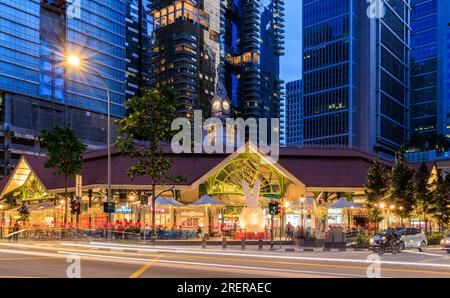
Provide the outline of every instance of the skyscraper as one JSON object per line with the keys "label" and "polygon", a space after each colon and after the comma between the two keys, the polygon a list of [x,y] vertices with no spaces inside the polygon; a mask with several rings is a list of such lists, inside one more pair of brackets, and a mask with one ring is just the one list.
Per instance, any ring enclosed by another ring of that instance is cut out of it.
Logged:
{"label": "skyscraper", "polygon": [[[121,0],[87,1],[75,2],[59,0],[0,0],[0,121],[3,128],[1,133],[2,143],[1,157],[3,166],[2,175],[24,153],[41,153],[37,136],[43,129],[50,129],[55,125],[68,124],[75,129],[80,139],[92,148],[106,145],[107,108],[106,91],[101,80],[87,70],[65,68],[63,62],[66,46],[69,53],[79,55],[92,67],[98,70],[105,78],[111,93],[111,112],[113,117],[121,117],[125,115],[124,101],[125,97],[125,2]],[[66,11],[71,12],[66,17]]]}
{"label": "skyscraper", "polygon": [[206,117],[210,117],[211,101],[215,93],[215,85],[218,74],[217,70],[220,62],[219,52],[220,16],[220,0],[207,1],[175,0],[153,0],[149,6],[153,21],[152,53],[151,66],[152,71],[150,85],[156,87],[163,85],[168,85],[174,88],[179,104],[177,108],[177,115],[192,118],[194,109],[202,110]]}
{"label": "skyscraper", "polygon": [[295,80],[297,81],[288,82],[286,85],[286,127],[286,146],[302,146],[303,142],[303,100],[302,93],[303,89],[302,80]]}
{"label": "skyscraper", "polygon": [[200,0],[196,1],[186,0],[173,1],[153,0],[150,7],[154,22],[152,70],[152,87],[167,84],[175,88],[179,100],[178,115],[192,117],[194,109],[201,109],[206,117],[211,116],[211,101],[215,94],[215,88],[218,80],[222,81],[232,103],[232,114],[243,118],[254,117],[278,117],[280,113],[280,104],[283,83],[279,76],[279,57],[283,55],[284,45],[284,2],[280,0],[251,0],[247,1],[235,0]]}
{"label": "skyscraper", "polygon": [[408,137],[409,75],[409,19],[410,13],[409,0],[383,1],[368,2],[356,0],[305,0],[303,4],[303,25],[304,29],[303,56],[304,144],[306,146],[331,146],[354,147],[367,152],[384,154],[392,156],[398,147],[402,145]]}
{"label": "skyscraper", "polygon": [[283,89],[283,82],[279,75],[279,64],[280,56],[284,55],[284,0],[225,0],[223,6],[221,37],[222,47],[224,51],[225,85],[231,97],[232,104],[238,115],[244,118],[252,117],[257,118],[279,117],[280,111],[280,105]]}
{"label": "skyscraper", "polygon": [[148,13],[149,0],[126,0],[126,56],[126,94],[128,99],[137,94],[139,89],[147,86],[150,79],[150,75],[151,71],[150,67],[151,53],[151,37],[153,26],[153,22],[150,15]]}
{"label": "skyscraper", "polygon": [[450,2],[443,0],[414,0],[410,2],[412,6],[411,23],[411,68],[412,72],[411,83],[412,90],[411,103],[411,128],[412,132],[411,139],[413,145],[426,147],[428,142],[432,142],[438,134],[450,139]]}

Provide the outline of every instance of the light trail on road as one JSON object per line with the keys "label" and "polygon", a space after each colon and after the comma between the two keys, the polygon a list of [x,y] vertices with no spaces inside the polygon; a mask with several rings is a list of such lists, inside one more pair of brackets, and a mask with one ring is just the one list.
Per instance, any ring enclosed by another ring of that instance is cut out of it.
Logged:
{"label": "light trail on road", "polygon": [[[344,259],[332,258],[297,256],[292,256],[268,254],[240,253],[230,252],[208,251],[170,249],[150,248],[143,246],[137,246],[122,244],[99,243],[85,244],[78,244],[62,243],[63,246],[81,247],[90,248],[104,248],[113,250],[116,249],[133,249],[139,252],[168,253],[175,254],[210,255],[229,256],[250,257],[262,259],[274,259],[297,260],[304,260],[324,262],[349,263],[373,264],[373,261],[366,259]],[[379,264],[389,265],[410,266],[422,267],[441,268],[450,269],[450,264],[424,263],[415,262],[393,261],[379,260]]]}
{"label": "light trail on road", "polygon": [[335,276],[352,277],[367,277],[366,275],[362,275],[343,273],[330,272],[316,271],[298,270],[292,269],[284,269],[265,267],[244,266],[236,265],[232,265],[212,263],[194,262],[181,261],[177,261],[157,259],[158,260],[153,259],[135,258],[129,257],[113,256],[109,256],[76,252],[72,252],[62,251],[64,252],[57,252],[61,254],[72,255],[78,255],[80,256],[111,259],[127,260],[132,261],[137,261],[161,263],[187,265],[191,266],[216,267],[234,269],[254,270],[259,271],[263,270],[268,271],[280,272],[293,273],[306,274]]}

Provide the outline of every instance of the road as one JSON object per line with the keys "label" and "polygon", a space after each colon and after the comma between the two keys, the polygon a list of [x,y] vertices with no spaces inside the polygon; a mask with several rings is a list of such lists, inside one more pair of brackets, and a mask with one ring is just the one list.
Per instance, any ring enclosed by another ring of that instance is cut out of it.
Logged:
{"label": "road", "polygon": [[[223,251],[220,247],[204,249],[200,247],[175,247],[89,242],[22,242],[16,243],[0,242],[0,278],[12,277],[49,278],[68,277],[68,271],[70,277],[141,278],[211,278],[323,278],[368,277],[368,267],[370,276],[383,277],[403,277],[410,278],[427,277],[450,278],[450,256],[445,251],[430,248],[424,254],[413,250],[403,252],[396,256],[384,255],[377,261],[377,256],[367,251],[325,252],[308,252],[262,251],[249,247],[245,250],[231,248]],[[370,257],[375,258],[375,264]]]}

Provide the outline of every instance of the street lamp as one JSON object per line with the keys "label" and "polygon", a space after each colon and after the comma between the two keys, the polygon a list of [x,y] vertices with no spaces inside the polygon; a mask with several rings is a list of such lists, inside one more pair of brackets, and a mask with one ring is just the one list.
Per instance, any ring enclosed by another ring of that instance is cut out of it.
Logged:
{"label": "street lamp", "polygon": [[[111,119],[111,113],[110,108],[111,104],[110,95],[110,91],[107,85],[106,79],[97,70],[86,63],[83,63],[82,59],[78,56],[74,55],[68,55],[67,60],[68,64],[76,68],[83,70],[83,68],[88,70],[92,72],[99,77],[102,81],[104,85],[106,91],[107,97],[107,164],[108,162],[107,169],[108,191],[107,198],[107,202],[111,202],[112,197],[111,186],[111,129],[110,125]],[[108,212],[108,222],[111,223],[112,221],[112,214]]]}
{"label": "street lamp", "polygon": [[5,219],[4,218],[4,214],[3,210],[7,209],[8,207],[8,205],[1,203],[0,204],[0,216],[1,214],[0,221],[0,238],[3,237],[3,227]]}
{"label": "street lamp", "polygon": [[304,228],[304,203],[306,199],[307,198],[304,197],[300,198],[301,206],[301,227]]}

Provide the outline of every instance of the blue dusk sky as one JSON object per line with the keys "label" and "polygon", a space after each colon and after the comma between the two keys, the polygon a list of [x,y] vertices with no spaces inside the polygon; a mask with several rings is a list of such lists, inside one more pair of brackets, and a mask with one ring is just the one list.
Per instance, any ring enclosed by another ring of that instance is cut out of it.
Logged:
{"label": "blue dusk sky", "polygon": [[302,50],[301,52],[302,42],[302,0],[285,0],[285,5],[285,56],[281,58],[281,78],[286,82],[287,82],[299,79],[301,76]]}

